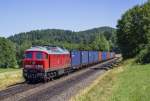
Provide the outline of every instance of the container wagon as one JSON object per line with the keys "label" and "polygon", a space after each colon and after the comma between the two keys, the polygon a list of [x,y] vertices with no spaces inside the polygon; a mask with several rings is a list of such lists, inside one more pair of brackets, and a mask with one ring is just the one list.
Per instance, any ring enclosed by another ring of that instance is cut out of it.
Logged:
{"label": "container wagon", "polygon": [[94,62],[94,52],[93,51],[89,51],[89,64],[95,63]]}
{"label": "container wagon", "polygon": [[81,51],[78,51],[75,50],[71,51],[71,67],[74,69],[79,69],[81,65]]}
{"label": "container wagon", "polygon": [[81,51],[81,64],[84,65],[88,65],[89,63],[89,52],[87,51]]}
{"label": "container wagon", "polygon": [[93,57],[94,61],[93,59],[94,63],[98,63],[99,61],[99,56],[98,51],[94,51],[94,53],[93,51],[94,59]]}
{"label": "container wagon", "polygon": [[111,59],[110,58],[110,52],[107,52],[107,60]]}
{"label": "container wagon", "polygon": [[114,56],[114,53],[112,52],[110,52],[110,58],[111,60]]}
{"label": "container wagon", "polygon": [[107,59],[107,52],[102,52],[102,61],[108,60]]}
{"label": "container wagon", "polygon": [[102,52],[99,51],[98,54],[98,58],[100,63],[102,60]]}

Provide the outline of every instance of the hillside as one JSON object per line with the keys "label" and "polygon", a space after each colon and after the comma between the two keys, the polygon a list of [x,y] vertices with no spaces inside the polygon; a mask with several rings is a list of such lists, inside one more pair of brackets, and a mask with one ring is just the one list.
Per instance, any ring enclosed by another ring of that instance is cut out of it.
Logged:
{"label": "hillside", "polygon": [[14,42],[20,45],[21,44],[26,41],[31,41],[32,44],[37,44],[39,42],[43,42],[41,43],[45,44],[43,43],[48,44],[50,43],[53,44],[57,42],[60,43],[58,42],[74,43],[84,43],[88,44],[92,42],[93,40],[94,42],[95,37],[100,34],[103,33],[104,33],[104,34],[107,38],[107,39],[111,38],[113,32],[114,34],[115,30],[116,29],[109,27],[98,27],[100,28],[95,28],[83,31],[75,32],[68,30],[53,29],[37,30],[32,31],[28,32],[20,33],[13,36],[9,36],[11,37],[7,38]]}

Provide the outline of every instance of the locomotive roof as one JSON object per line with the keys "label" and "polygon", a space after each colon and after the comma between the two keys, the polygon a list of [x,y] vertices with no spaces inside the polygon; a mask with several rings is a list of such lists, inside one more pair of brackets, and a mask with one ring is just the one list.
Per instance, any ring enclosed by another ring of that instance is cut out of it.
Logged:
{"label": "locomotive roof", "polygon": [[25,51],[40,51],[45,52],[49,54],[69,54],[69,51],[63,48],[56,46],[34,46],[30,48]]}

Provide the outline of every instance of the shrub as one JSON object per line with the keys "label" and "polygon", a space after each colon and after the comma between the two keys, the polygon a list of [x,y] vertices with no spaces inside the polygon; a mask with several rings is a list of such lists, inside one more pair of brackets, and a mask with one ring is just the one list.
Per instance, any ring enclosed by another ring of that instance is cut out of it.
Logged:
{"label": "shrub", "polygon": [[150,63],[150,45],[146,46],[143,50],[140,51],[136,58],[136,61],[142,63],[143,64]]}
{"label": "shrub", "polygon": [[14,43],[13,43],[9,40],[5,38],[0,38],[0,67],[3,68],[1,67],[6,68],[13,67],[17,67],[16,55],[16,51]]}

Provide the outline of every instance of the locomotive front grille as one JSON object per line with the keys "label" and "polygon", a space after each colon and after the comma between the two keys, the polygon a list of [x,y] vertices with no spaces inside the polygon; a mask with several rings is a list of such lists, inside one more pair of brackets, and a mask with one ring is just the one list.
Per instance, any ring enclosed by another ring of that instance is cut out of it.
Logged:
{"label": "locomotive front grille", "polygon": [[43,70],[31,69],[24,69],[23,72],[23,76],[26,78],[31,79],[34,78],[32,79],[39,78],[43,78],[44,74],[44,71]]}

